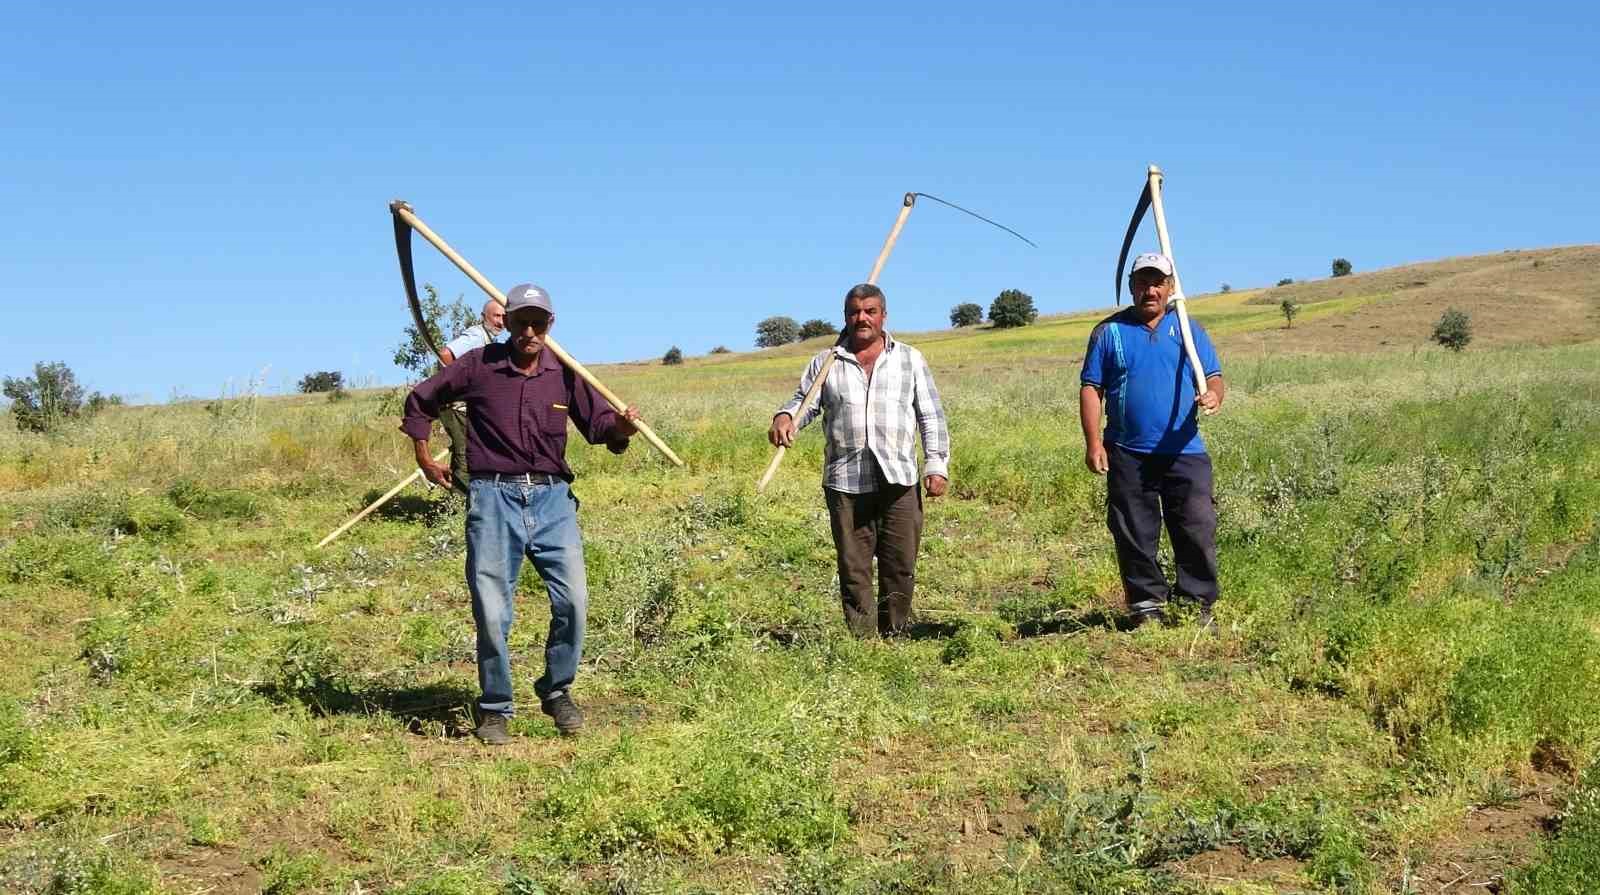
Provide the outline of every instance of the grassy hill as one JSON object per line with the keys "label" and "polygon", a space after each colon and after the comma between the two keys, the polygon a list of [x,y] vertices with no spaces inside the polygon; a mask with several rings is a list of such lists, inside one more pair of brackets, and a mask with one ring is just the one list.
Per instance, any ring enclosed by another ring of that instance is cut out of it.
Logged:
{"label": "grassy hill", "polygon": [[[955,444],[950,498],[928,502],[914,638],[863,644],[844,634],[818,477],[821,434],[808,430],[766,496],[752,487],[770,455],[764,428],[817,344],[599,371],[690,463],[672,471],[640,442],[621,458],[574,443],[592,594],[589,640],[575,695],[591,717],[585,736],[562,740],[530,704],[547,612],[531,572],[513,637],[522,713],[515,745],[491,752],[464,735],[475,686],[459,505],[418,490],[321,552],[313,543],[413,467],[396,426],[398,391],[112,409],[53,438],[0,432],[0,892],[505,892],[1431,892],[1494,883],[1511,892],[1593,892],[1600,845],[1600,364],[1595,363],[1600,294],[1585,276],[1600,249],[1577,247],[1458,259],[1305,284],[1196,298],[1191,310],[1216,336],[1231,386],[1227,406],[1203,425],[1217,468],[1223,595],[1215,638],[1186,627],[1117,632],[1120,589],[1103,520],[1104,482],[1084,471],[1076,417],[1077,365],[1097,313],[1048,318],[1021,330],[903,334],[929,356],[945,398]],[[1477,339],[1459,356],[1428,343],[1432,322],[1451,303],[1471,313]],[[1305,307],[1289,330],[1275,307],[1286,294]]]}

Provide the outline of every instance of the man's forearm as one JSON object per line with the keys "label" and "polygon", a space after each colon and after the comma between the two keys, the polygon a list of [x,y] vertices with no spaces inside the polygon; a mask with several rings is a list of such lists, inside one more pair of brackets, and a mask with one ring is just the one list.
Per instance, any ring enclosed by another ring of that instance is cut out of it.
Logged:
{"label": "man's forearm", "polygon": [[1090,386],[1080,388],[1080,422],[1086,446],[1092,447],[1100,444],[1102,440],[1101,423],[1103,400],[1098,389]]}

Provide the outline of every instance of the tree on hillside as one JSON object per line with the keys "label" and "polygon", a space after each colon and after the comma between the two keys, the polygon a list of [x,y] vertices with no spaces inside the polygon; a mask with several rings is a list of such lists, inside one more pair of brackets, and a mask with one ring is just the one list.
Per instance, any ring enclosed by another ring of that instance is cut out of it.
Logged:
{"label": "tree on hillside", "polygon": [[799,339],[800,326],[793,318],[785,316],[773,316],[763,320],[757,324],[755,345],[761,348],[774,347],[794,342]]}
{"label": "tree on hillside", "polygon": [[1289,285],[1294,283],[1294,279],[1285,277],[1277,281],[1276,286],[1282,287],[1283,286]]}
{"label": "tree on hillside", "polygon": [[723,345],[714,346],[709,353],[714,355],[731,353],[732,350]]}
{"label": "tree on hillside", "polygon": [[969,302],[956,305],[951,309],[949,318],[952,327],[963,327],[981,324],[983,317],[983,309],[979,304]]}
{"label": "tree on hillside", "polygon": [[[435,344],[442,348],[448,340],[457,337],[469,327],[480,322],[480,311],[466,304],[463,295],[459,295],[447,306],[440,301],[437,290],[432,284],[423,283],[424,294],[419,301],[424,319]],[[393,361],[397,366],[421,375],[426,375],[436,368],[437,359],[422,338],[413,322],[404,328],[402,341],[395,350]]]}
{"label": "tree on hillside", "polygon": [[1225,294],[1231,292],[1233,288],[1230,283],[1224,282],[1220,284],[1220,292]]}
{"label": "tree on hillside", "polygon": [[[85,393],[72,371],[62,362],[36,362],[32,377],[5,377],[0,387],[8,400],[18,429],[22,431],[44,433],[53,432],[66,422],[83,414],[85,407]],[[91,412],[111,403],[120,403],[120,398],[103,396],[97,392],[89,398]]]}
{"label": "tree on hillside", "polygon": [[995,328],[1007,328],[1025,326],[1035,321],[1038,315],[1031,296],[1016,289],[1007,289],[999,294],[991,304],[988,317]]}
{"label": "tree on hillside", "polygon": [[1336,258],[1331,262],[1332,277],[1341,277],[1350,275],[1353,270],[1351,262],[1344,258]]}
{"label": "tree on hillside", "polygon": [[679,365],[683,363],[683,354],[681,350],[678,346],[674,345],[663,355],[662,362],[665,365]]}
{"label": "tree on hillside", "polygon": [[1286,328],[1292,328],[1292,322],[1294,318],[1300,310],[1300,305],[1288,298],[1284,298],[1280,303],[1280,310],[1286,321]]}
{"label": "tree on hillside", "polygon": [[1464,312],[1452,307],[1443,314],[1433,330],[1433,339],[1439,344],[1455,352],[1462,352],[1472,339],[1470,316]]}
{"label": "tree on hillside", "polygon": [[824,320],[815,318],[806,321],[800,325],[799,334],[799,340],[805,340],[817,337],[837,335],[840,328]]}
{"label": "tree on hillside", "polygon": [[344,386],[342,372],[334,371],[320,371],[315,373],[308,374],[302,378],[298,384],[298,390],[303,393],[332,392],[342,391]]}

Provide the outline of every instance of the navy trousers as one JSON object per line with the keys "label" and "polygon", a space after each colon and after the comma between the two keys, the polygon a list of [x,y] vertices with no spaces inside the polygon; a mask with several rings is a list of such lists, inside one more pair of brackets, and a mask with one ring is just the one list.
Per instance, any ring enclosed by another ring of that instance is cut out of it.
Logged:
{"label": "navy trousers", "polygon": [[[1140,454],[1112,444],[1106,447],[1109,462],[1107,524],[1114,541],[1128,607],[1133,612],[1154,613],[1172,597],[1193,599],[1208,608],[1218,597],[1216,546],[1216,517],[1211,460],[1207,454]],[[1163,521],[1172,544],[1177,573],[1175,587],[1169,585],[1157,555]]]}

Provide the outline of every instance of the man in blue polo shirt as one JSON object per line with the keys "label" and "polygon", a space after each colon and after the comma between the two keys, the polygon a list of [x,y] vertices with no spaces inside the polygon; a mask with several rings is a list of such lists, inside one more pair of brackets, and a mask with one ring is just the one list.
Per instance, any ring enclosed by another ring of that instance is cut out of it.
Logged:
{"label": "man in blue polo shirt", "polygon": [[[1194,377],[1185,353],[1176,310],[1168,306],[1175,286],[1172,263],[1165,255],[1150,253],[1136,257],[1130,276],[1132,306],[1101,321],[1091,334],[1080,378],[1080,418],[1086,444],[1085,463],[1092,472],[1108,476],[1107,523],[1114,541],[1132,625],[1159,618],[1170,595],[1199,603],[1201,625],[1211,625],[1211,606],[1218,596],[1212,465],[1198,430],[1198,410],[1213,413],[1220,407],[1226,391],[1216,350],[1202,326],[1191,321],[1193,339],[1207,384],[1207,394],[1197,397]],[[1164,519],[1177,567],[1176,587],[1170,586],[1156,555]]]}

